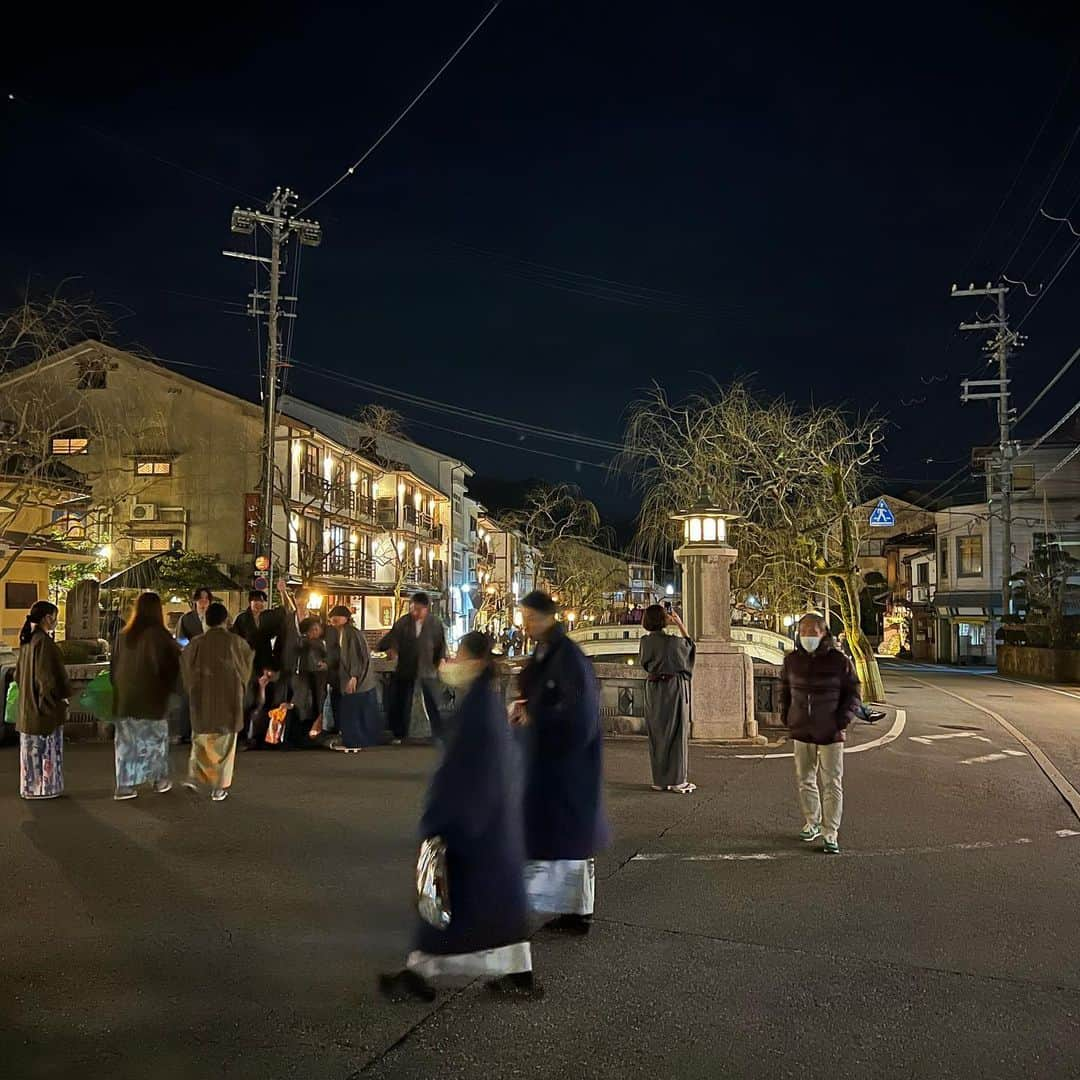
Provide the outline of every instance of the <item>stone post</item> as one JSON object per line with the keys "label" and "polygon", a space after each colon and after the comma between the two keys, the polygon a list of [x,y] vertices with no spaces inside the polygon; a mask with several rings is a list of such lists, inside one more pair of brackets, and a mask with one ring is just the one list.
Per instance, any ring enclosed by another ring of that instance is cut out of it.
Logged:
{"label": "stone post", "polygon": [[91,642],[96,646],[100,638],[99,583],[93,579],[84,579],[76,584],[68,593],[66,608],[65,633],[65,640]]}
{"label": "stone post", "polygon": [[758,740],[758,729],[754,714],[753,662],[750,656],[731,642],[730,569],[739,552],[723,543],[692,542],[677,549],[674,554],[683,569],[683,601],[688,630],[696,643],[696,663],[691,688],[691,737],[700,740]]}

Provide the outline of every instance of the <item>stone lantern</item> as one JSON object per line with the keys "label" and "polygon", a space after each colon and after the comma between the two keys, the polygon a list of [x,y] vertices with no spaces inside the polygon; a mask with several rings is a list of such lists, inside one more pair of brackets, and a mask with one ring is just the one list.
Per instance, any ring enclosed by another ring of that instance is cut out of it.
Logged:
{"label": "stone lantern", "polygon": [[746,652],[732,644],[730,570],[739,552],[728,544],[728,523],[739,516],[717,506],[708,493],[704,491],[693,507],[670,515],[673,521],[682,522],[682,544],[673,553],[682,568],[684,609],[688,631],[698,645],[691,697],[691,738],[708,740],[757,739],[758,734],[754,711],[753,662]]}

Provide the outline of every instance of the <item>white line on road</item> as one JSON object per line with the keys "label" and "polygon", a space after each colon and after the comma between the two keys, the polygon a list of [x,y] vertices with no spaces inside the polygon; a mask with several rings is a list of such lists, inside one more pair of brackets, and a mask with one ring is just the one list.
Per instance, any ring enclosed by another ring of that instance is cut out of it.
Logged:
{"label": "white line on road", "polygon": [[1000,714],[966,697],[924,680],[913,679],[918,683],[962,702],[991,717],[1023,745],[1078,818],[1080,818],[1080,794],[1057,768],[1044,752],[1031,740]]}
{"label": "white line on road", "polygon": [[973,732],[957,732],[924,736],[911,736],[909,740],[929,745],[934,741],[958,738],[972,738],[983,742],[990,743],[991,739]]}
{"label": "white line on road", "polygon": [[1004,760],[1011,756],[1027,757],[1028,756],[1024,751],[1006,750],[1002,752],[995,752],[972,758],[962,760],[958,763],[966,765],[986,763],[995,761]]}
{"label": "white line on road", "polygon": [[[902,733],[906,724],[906,713],[904,709],[897,708],[895,715],[894,723],[888,732],[872,741],[855,746],[845,746],[844,751],[845,756],[851,754],[865,751],[885,745],[897,739]],[[773,754],[762,753],[756,754],[738,754],[732,756],[740,759],[767,760],[785,758],[790,759],[794,756],[793,752],[782,752]],[[723,758],[728,755],[716,754],[706,754],[712,758]]]}
{"label": "white line on road", "polygon": [[[753,861],[757,862],[774,861],[795,857],[804,852],[821,853],[819,849],[805,845],[800,848],[770,852],[747,853],[733,852],[685,854],[676,852],[638,853],[631,857],[631,862],[655,862],[666,861],[689,862],[730,862]],[[982,841],[958,843],[936,846],[927,846],[873,850],[843,850],[846,857],[890,857],[912,855],[945,853],[952,851],[978,851],[1032,845],[1034,841],[1027,837],[1003,841]],[[1080,831],[1062,829],[1053,834],[1061,839],[1080,835]]]}
{"label": "white line on road", "polygon": [[995,674],[987,676],[993,679],[1048,692],[1080,700],[1080,693],[1077,693],[1022,680],[1013,679]]}

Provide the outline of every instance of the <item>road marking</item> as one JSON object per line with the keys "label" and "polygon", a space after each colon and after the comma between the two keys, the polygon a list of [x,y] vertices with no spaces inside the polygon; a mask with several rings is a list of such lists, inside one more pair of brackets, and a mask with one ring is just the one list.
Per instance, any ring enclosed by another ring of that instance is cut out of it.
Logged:
{"label": "road marking", "polygon": [[[844,756],[851,754],[865,751],[885,745],[897,739],[902,733],[906,724],[906,710],[897,707],[893,724],[888,732],[872,741],[855,746],[844,746]],[[738,754],[732,756],[740,759],[767,760],[785,758],[790,759],[794,757],[793,751],[780,753]],[[716,754],[706,754],[711,758],[724,758],[728,755]]]}
{"label": "road marking", "polygon": [[968,759],[963,759],[958,763],[967,765],[984,763],[1006,759],[1011,756],[1027,757],[1028,756],[1024,751],[1006,750],[1002,752],[995,752]]}
{"label": "road marking", "polygon": [[[732,862],[753,861],[757,862],[774,861],[796,857],[805,852],[820,854],[820,849],[815,846],[804,844],[799,847],[771,852],[746,853],[742,852],[724,852],[687,854],[674,852],[637,853],[631,857],[630,862],[658,862],[665,861],[688,862]],[[866,858],[945,853],[952,851],[980,851],[1032,845],[1035,841],[1028,836],[1004,841],[984,841],[966,842],[935,846],[925,846],[871,850],[843,850],[844,856]],[[1056,838],[1067,838],[1080,835],[1080,831],[1067,829],[1055,831]]]}
{"label": "road marking", "polygon": [[1057,768],[1045,753],[1031,740],[1001,715],[985,706],[952,691],[923,680],[916,680],[928,687],[962,702],[992,718],[1023,745],[1077,817],[1080,818],[1080,794]]}
{"label": "road marking", "polygon": [[1080,693],[1071,692],[1054,687],[1045,686],[1037,683],[1013,679],[995,674],[992,674],[987,677],[1017,685],[1024,686],[1080,700]]}
{"label": "road marking", "polygon": [[911,736],[909,740],[929,745],[934,741],[961,738],[972,738],[982,742],[991,743],[990,739],[974,732],[964,731],[951,733],[922,736]]}

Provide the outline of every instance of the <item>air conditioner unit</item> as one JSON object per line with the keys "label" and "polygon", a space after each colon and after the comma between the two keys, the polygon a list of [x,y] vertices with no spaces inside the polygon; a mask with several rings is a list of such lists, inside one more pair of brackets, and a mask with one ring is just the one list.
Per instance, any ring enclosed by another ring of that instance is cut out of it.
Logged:
{"label": "air conditioner unit", "polygon": [[132,508],[131,515],[131,520],[141,522],[151,522],[157,520],[158,512],[158,508],[156,504],[144,503],[135,503]]}

